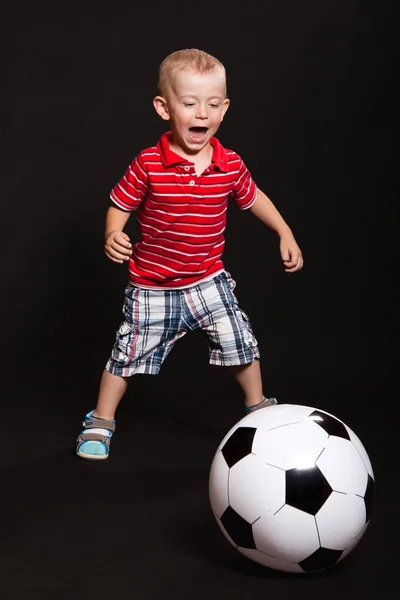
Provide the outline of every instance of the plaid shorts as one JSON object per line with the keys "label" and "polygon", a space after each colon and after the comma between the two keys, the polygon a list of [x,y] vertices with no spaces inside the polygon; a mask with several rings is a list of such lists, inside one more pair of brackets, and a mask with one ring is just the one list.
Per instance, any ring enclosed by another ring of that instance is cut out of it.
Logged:
{"label": "plaid shorts", "polygon": [[214,365],[229,366],[251,363],[260,356],[257,341],[253,333],[248,316],[239,306],[233,291],[236,285],[228,272],[224,271],[213,278],[187,288],[176,290],[151,290],[137,287],[129,284],[125,291],[125,298],[123,306],[124,320],[118,329],[111,355],[106,365],[106,370],[115,375],[127,377],[140,373],[145,374],[156,374],[175,343],[189,331],[201,329],[208,338],[209,348],[209,362]]}

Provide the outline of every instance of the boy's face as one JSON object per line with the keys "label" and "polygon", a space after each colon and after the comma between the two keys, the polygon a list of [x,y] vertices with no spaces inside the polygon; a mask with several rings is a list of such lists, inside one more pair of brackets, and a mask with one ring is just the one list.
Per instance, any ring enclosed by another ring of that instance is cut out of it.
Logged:
{"label": "boy's face", "polygon": [[169,120],[172,133],[172,142],[188,154],[196,154],[209,145],[210,138],[216,133],[229,105],[229,100],[225,97],[226,83],[224,69],[216,68],[213,72],[203,74],[193,71],[179,71],[174,73],[169,87],[164,97],[157,96],[154,100],[154,105],[159,115],[165,120]]}

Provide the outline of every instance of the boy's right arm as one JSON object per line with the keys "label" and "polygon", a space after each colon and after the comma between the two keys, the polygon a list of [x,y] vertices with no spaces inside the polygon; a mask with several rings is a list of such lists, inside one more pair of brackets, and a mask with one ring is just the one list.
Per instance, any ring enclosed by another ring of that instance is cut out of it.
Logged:
{"label": "boy's right arm", "polygon": [[131,212],[123,210],[112,204],[108,209],[106,216],[105,235],[105,248],[104,248],[106,256],[114,262],[122,263],[130,258],[132,245],[129,236],[122,230],[129,219]]}

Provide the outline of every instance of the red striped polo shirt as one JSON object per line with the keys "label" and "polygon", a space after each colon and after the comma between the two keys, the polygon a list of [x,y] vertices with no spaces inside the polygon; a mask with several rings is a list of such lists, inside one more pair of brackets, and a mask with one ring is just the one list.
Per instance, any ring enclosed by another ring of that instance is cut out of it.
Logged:
{"label": "red striped polo shirt", "polygon": [[222,258],[225,242],[224,236],[228,199],[232,198],[240,209],[249,209],[256,200],[256,186],[240,155],[231,150],[225,149],[215,137],[210,140],[213,150],[211,165],[198,177],[193,163],[173,152],[169,146],[170,131],[163,134],[157,145],[143,150],[132,161],[121,180],[114,186],[110,193],[111,200],[120,208],[127,211],[137,210],[137,219],[142,239],[133,245],[129,266],[129,281],[138,287],[178,289],[189,286],[216,275],[224,269]]}

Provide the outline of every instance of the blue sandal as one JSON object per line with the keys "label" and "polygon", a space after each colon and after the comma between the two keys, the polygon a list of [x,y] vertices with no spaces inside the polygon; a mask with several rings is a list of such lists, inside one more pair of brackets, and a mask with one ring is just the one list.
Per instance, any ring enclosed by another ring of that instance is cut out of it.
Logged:
{"label": "blue sandal", "polygon": [[78,436],[76,450],[77,455],[83,458],[91,460],[103,460],[108,458],[111,438],[115,430],[115,420],[108,420],[92,416],[94,409],[85,416],[82,424],[84,428]]}

